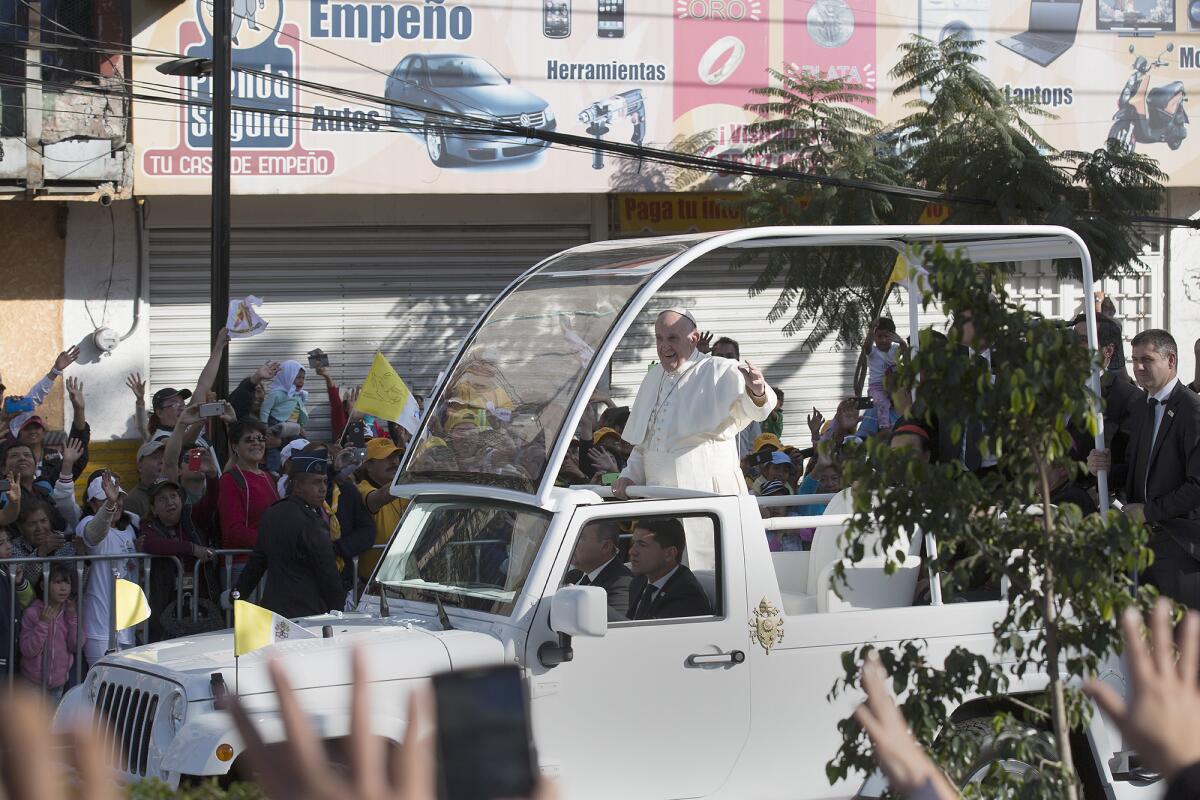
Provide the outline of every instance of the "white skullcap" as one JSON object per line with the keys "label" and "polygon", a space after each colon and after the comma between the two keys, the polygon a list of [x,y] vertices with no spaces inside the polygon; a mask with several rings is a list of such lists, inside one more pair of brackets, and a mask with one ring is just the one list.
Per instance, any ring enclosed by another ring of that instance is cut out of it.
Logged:
{"label": "white skullcap", "polygon": [[681,307],[670,307],[660,312],[659,316],[668,312],[677,314],[689,320],[696,329],[699,329],[698,321],[692,311]]}

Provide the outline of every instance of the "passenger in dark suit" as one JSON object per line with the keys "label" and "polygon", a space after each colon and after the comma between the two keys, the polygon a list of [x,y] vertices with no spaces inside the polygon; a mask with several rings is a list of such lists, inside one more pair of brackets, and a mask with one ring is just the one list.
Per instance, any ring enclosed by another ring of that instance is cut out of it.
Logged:
{"label": "passenger in dark suit", "polygon": [[320,614],[344,608],[346,595],[337,567],[329,528],[322,511],[327,489],[327,453],[306,451],[293,455],[290,463],[291,495],[267,508],[260,521],[257,543],[235,588],[246,599],[257,586],[263,574],[269,570],[270,576],[259,604],[284,617],[293,618]]}
{"label": "passenger in dark suit", "polygon": [[[1137,334],[1132,343],[1132,360],[1135,380],[1148,394],[1147,402],[1133,412],[1135,423],[1129,444],[1129,464],[1125,486],[1127,501],[1123,513],[1145,519],[1152,529],[1151,546],[1155,554],[1155,562],[1143,577],[1166,595],[1191,608],[1200,608],[1200,398],[1177,379],[1178,355],[1176,342],[1167,331],[1153,329]],[[1104,451],[1093,453],[1088,462],[1104,466],[1109,455]]]}
{"label": "passenger in dark suit", "polygon": [[[980,447],[985,433],[982,425],[976,418],[965,416],[958,418],[940,419],[936,421],[937,443],[935,454],[938,463],[960,462],[969,472],[980,473],[995,466],[996,459],[984,457]],[[958,360],[956,364],[956,374],[951,376],[951,382],[957,383],[962,373],[974,365],[994,373],[989,351],[977,349],[983,344],[976,341],[972,310],[964,309],[957,313],[954,324],[959,333],[960,341],[954,350]],[[956,422],[961,428],[961,437],[956,443],[951,436]]]}
{"label": "passenger in dark suit", "polygon": [[615,520],[600,520],[585,525],[580,532],[571,561],[572,569],[567,572],[564,583],[570,585],[591,585],[603,587],[607,594],[610,621],[626,619],[629,602],[629,588],[634,575],[621,561],[619,556],[620,530]]}
{"label": "passenger in dark suit", "polygon": [[693,573],[679,562],[687,545],[683,525],[677,518],[638,520],[634,530],[630,554],[631,567],[635,576],[630,586],[628,618],[634,620],[674,618],[709,615],[713,612],[706,594]]}
{"label": "passenger in dark suit", "polygon": [[[1122,334],[1120,325],[1110,317],[1100,315],[1096,317],[1099,350],[1102,362],[1101,393],[1106,450],[1112,455],[1108,483],[1111,492],[1123,486],[1126,480],[1128,443],[1135,421],[1134,409],[1144,407],[1145,393],[1133,383],[1123,371],[1109,369],[1122,347]],[[1094,473],[1055,488],[1052,500],[1055,504],[1070,502],[1079,506],[1085,515],[1098,510],[1090,492],[1096,485]],[[1094,446],[1094,438],[1086,429],[1081,420],[1072,420],[1070,428],[1073,443],[1071,456],[1078,461],[1086,461]],[[1085,316],[1081,314],[1073,320],[1072,325],[1077,341],[1084,347],[1088,346]]]}

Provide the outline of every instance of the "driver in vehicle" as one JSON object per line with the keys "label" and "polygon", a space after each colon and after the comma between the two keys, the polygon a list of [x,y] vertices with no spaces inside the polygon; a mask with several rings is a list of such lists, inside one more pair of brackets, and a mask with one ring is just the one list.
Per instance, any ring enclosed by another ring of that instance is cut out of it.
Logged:
{"label": "driver in vehicle", "polygon": [[586,525],[580,532],[571,560],[571,568],[565,576],[564,584],[584,586],[592,585],[604,588],[607,594],[608,614],[609,621],[626,619],[629,603],[629,589],[634,575],[619,559],[620,530],[615,520],[600,520]]}
{"label": "driver in vehicle", "polygon": [[635,525],[630,553],[630,564],[634,577],[629,590],[630,601],[627,616],[630,620],[660,619],[709,615],[713,613],[706,594],[692,571],[680,562],[686,543],[683,523],[673,518],[639,520]]}

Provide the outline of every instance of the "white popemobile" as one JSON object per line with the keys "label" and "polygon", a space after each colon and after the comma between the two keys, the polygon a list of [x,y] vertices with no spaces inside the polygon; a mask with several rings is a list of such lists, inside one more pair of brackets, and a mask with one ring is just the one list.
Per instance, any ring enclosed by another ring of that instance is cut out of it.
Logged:
{"label": "white popemobile", "polygon": [[[158,643],[108,655],[66,696],[59,722],[81,708],[93,709],[100,729],[112,737],[115,767],[129,779],[156,776],[174,785],[193,776],[224,776],[236,767],[243,745],[228,715],[214,710],[214,693],[237,690],[269,742],[284,737],[265,664],[278,657],[323,738],[334,741],[349,734],[350,650],[365,647],[370,665],[375,731],[398,742],[403,733],[406,695],[437,672],[501,663],[520,664],[528,678],[538,762],[568,798],[837,798],[878,796],[884,785],[877,774],[830,785],[824,767],[841,743],[837,723],[852,713],[855,697],[826,698],[842,669],[842,652],[871,641],[882,645],[923,637],[936,657],[959,644],[990,656],[1001,601],[912,606],[918,559],[887,576],[878,555],[848,567],[849,586],[835,594],[830,584],[848,501],[834,496],[823,517],[799,519],[817,529],[810,552],[770,552],[765,532],[797,524],[796,516],[762,520],[758,504],[782,501],[635,486],[629,501],[612,501],[606,488],[555,486],[569,443],[620,340],[633,325],[650,325],[657,291],[674,275],[702,256],[734,258],[748,250],[808,247],[882,247],[906,257],[937,240],[979,262],[1079,258],[1089,287],[1091,262],[1081,240],[1062,227],[938,227],[770,228],[584,245],[549,258],[512,283],[477,323],[437,390],[391,491],[413,498],[356,612],[299,620],[306,628],[332,627],[332,637],[283,641],[242,657],[235,676],[231,631]],[[604,589],[562,585],[577,537],[588,523],[666,516],[684,521],[689,546],[716,552],[713,570],[695,570],[715,612],[708,616],[608,623]],[[1159,797],[1161,783],[1135,782],[1119,734],[1096,713],[1081,757],[1109,798]],[[955,725],[989,714],[994,699],[969,701],[946,718]],[[1041,690],[1043,674],[1013,679],[1013,695]],[[503,435],[480,426],[479,420],[503,410]],[[1086,303],[1090,345],[1097,346],[1093,310]],[[1102,677],[1124,691],[1118,670]],[[914,329],[918,303],[909,303]]]}

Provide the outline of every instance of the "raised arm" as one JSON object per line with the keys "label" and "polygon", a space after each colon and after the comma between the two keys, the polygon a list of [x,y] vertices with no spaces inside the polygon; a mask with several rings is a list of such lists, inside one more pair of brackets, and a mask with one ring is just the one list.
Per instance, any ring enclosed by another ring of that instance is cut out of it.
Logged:
{"label": "raised arm", "polygon": [[126,385],[134,395],[135,401],[135,426],[142,440],[147,440],[151,437],[148,425],[148,417],[146,409],[145,393],[146,385],[140,373],[134,372],[127,376]]}
{"label": "raised arm", "polygon": [[218,331],[210,356],[201,373],[194,391],[194,397],[205,398],[211,390],[221,363],[222,356],[229,342],[229,337],[227,329],[223,328]]}

